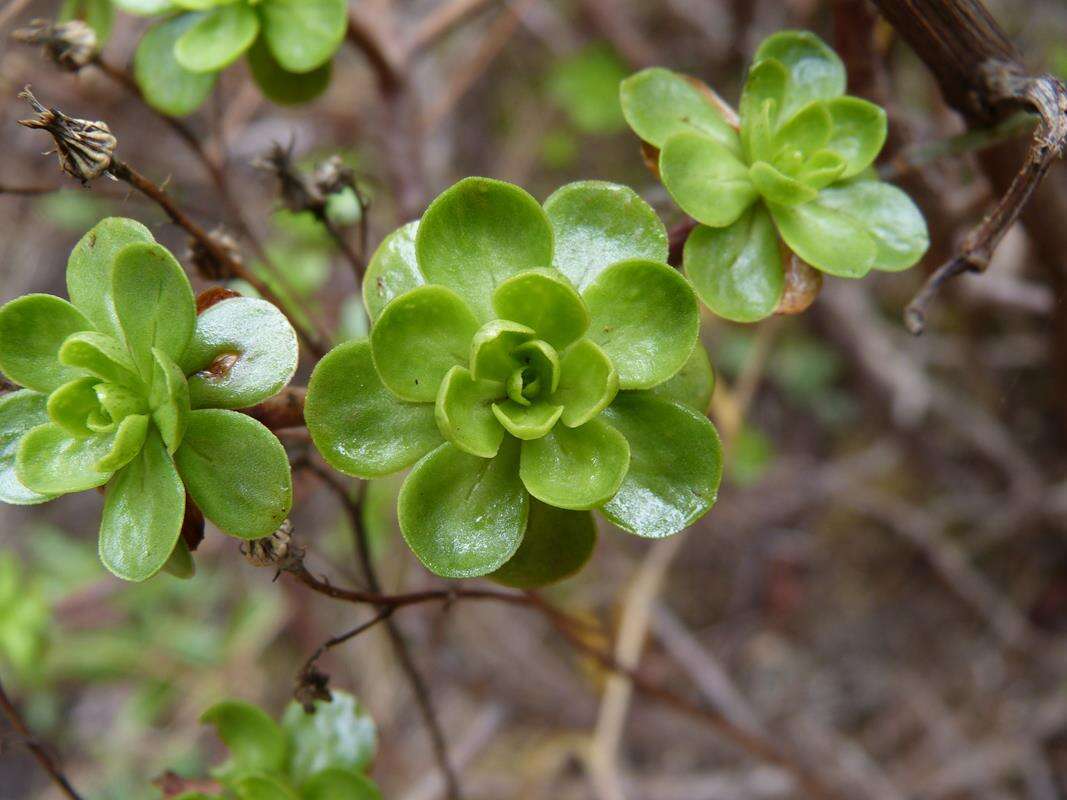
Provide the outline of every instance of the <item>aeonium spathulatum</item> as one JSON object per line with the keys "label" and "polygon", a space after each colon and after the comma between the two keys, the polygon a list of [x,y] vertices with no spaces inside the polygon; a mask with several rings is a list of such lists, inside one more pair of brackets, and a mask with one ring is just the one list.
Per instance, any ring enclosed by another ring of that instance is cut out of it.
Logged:
{"label": "aeonium spathulatum", "polygon": [[698,304],[689,283],[666,264],[667,232],[651,208],[628,188],[601,182],[574,183],[559,189],[542,207],[520,187],[484,178],[467,178],[440,195],[422,217],[389,235],[374,255],[364,281],[364,299],[373,324],[369,339],[349,342],[330,352],[317,366],[309,385],[304,415],[313,440],[327,461],[342,472],[366,478],[385,476],[415,464],[399,491],[398,518],[408,545],[430,570],[447,578],[488,575],[511,585],[532,586],[559,580],[580,568],[591,554],[596,534],[590,509],[598,508],[613,523],[640,536],[659,537],[674,534],[704,514],[714,502],[721,471],[718,435],[703,413],[711,392],[710,366],[698,340]]}
{"label": "aeonium spathulatum", "polygon": [[901,190],[880,181],[870,167],[885,142],[887,127],[885,111],[866,100],[845,95],[846,73],[839,56],[813,33],[786,30],[768,37],[757,50],[741,96],[739,129],[711,91],[686,77],[662,68],[648,68],[621,82],[620,99],[629,125],[645,142],[658,150],[658,171],[663,184],[680,207],[699,223],[684,244],[684,267],[702,301],[723,318],[745,322],[762,319],[778,309],[785,285],[779,237],[796,256],[825,274],[857,279],[872,270],[899,271],[916,264],[928,247],[928,234],[922,214]]}
{"label": "aeonium spathulatum", "polygon": [[285,317],[268,302],[251,298],[229,298],[198,315],[192,289],[182,268],[141,223],[115,217],[100,222],[76,245],[67,264],[68,301],[48,294],[30,294],[0,307],[0,370],[22,390],[0,397],[0,501],[33,505],[67,493],[106,487],[98,550],[105,567],[127,580],[147,580],[165,565],[176,574],[189,574],[192,562],[180,537],[187,496],[224,532],[246,540],[270,535],[285,518],[291,505],[291,476],[286,453],[274,435],[257,421],[232,409],[249,407],[281,391],[296,369],[297,337]]}

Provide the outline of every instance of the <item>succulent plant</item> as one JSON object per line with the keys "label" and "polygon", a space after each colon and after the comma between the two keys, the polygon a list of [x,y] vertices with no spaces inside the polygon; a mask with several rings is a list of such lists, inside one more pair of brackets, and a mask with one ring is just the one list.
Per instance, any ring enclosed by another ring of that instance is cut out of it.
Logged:
{"label": "succulent plant", "polygon": [[[887,127],[885,111],[864,99],[845,95],[846,73],[839,56],[813,33],[785,30],[768,37],[758,48],[741,96],[739,123],[711,90],[689,78],[662,68],[645,69],[622,82],[620,92],[625,118],[640,138],[655,150],[660,179],[677,204],[698,223],[684,246],[684,268],[702,301],[717,315],[744,323],[766,317],[778,308],[785,286],[783,258],[794,255],[826,274],[859,279],[871,270],[898,271],[916,264],[928,247],[928,234],[922,214],[901,190],[880,181],[870,167],[885,142]],[[787,248],[783,257],[779,236]]]}
{"label": "succulent plant", "polygon": [[0,307],[0,372],[23,389],[0,397],[0,501],[33,505],[69,493],[104,487],[105,497],[98,550],[105,566],[120,578],[143,581],[165,566],[181,575],[192,570],[187,548],[179,537],[188,499],[225,533],[247,539],[269,535],[285,519],[291,504],[291,475],[285,450],[273,434],[250,416],[231,410],[251,406],[279,392],[295,372],[298,349],[293,328],[275,307],[259,299],[235,297],[221,301],[199,314],[189,281],[177,261],[140,223],[115,217],[98,223],[74,248],[66,268],[70,302],[51,295],[31,293]]}
{"label": "succulent plant", "polygon": [[519,187],[486,178],[467,178],[439,195],[422,217],[387,236],[371,260],[362,288],[372,326],[369,337],[334,348],[317,366],[310,381],[305,412],[308,428],[323,457],[337,470],[364,478],[381,477],[413,466],[399,491],[398,520],[409,546],[431,571],[450,578],[488,575],[515,586],[543,585],[573,573],[587,561],[595,542],[594,508],[623,529],[648,538],[674,534],[704,514],[715,501],[721,462],[718,435],[704,414],[712,386],[710,366],[698,339],[699,320],[697,299],[684,277],[667,265],[667,233],[654,211],[629,188],[602,182],[573,183],[560,189],[543,206]]}

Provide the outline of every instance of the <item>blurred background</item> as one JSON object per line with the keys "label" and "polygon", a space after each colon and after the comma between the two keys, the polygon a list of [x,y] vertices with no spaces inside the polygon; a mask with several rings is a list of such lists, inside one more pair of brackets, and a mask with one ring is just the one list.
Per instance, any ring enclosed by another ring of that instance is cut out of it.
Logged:
{"label": "blurred background", "polygon": [[[711,417],[732,435],[721,499],[709,515],[667,548],[604,527],[594,560],[581,575],[545,592],[545,598],[598,625],[591,638],[637,649],[644,674],[793,750],[847,797],[883,800],[1050,799],[1067,796],[1067,309],[1067,251],[1049,259],[1041,228],[1013,228],[984,276],[961,278],[938,300],[921,339],[904,332],[902,307],[995,198],[968,137],[923,65],[860,0],[439,0],[357,0],[351,11],[407,75],[403,90],[383,96],[364,52],[343,47],[327,94],[306,107],[281,108],[262,98],[240,65],[225,71],[210,102],[185,122],[224,169],[234,202],[227,207],[199,159],[164,121],[96,67],[63,73],[36,48],[12,43],[8,34],[36,17],[55,18],[58,2],[7,0],[0,9],[0,303],[33,290],[64,295],[65,260],[75,241],[100,218],[116,214],[140,220],[189,267],[187,237],[146,199],[105,178],[84,189],[59,172],[44,135],[15,125],[29,110],[15,95],[25,86],[73,116],[108,122],[122,158],[161,185],[204,227],[222,226],[239,241],[247,263],[337,342],[367,330],[351,271],[314,217],[282,211],[273,177],[252,165],[276,143],[290,145],[301,167],[337,154],[357,172],[371,245],[463,175],[485,175],[520,183],[540,199],[570,180],[596,178],[631,184],[674,226],[682,217],[647,168],[617,104],[617,82],[636,68],[658,63],[700,77],[735,104],[747,61],[762,37],[785,26],[813,29],[845,55],[857,50],[877,67],[860,88],[890,111],[890,143],[880,163],[928,215],[933,245],[919,267],[853,282],[830,279],[808,313],[743,327],[706,316],[703,337],[720,379]],[[209,528],[192,582],[165,576],[135,587],[111,578],[95,556],[101,495],[90,491],[27,510],[0,506],[0,675],[36,733],[56,748],[73,783],[91,800],[147,800],[161,796],[150,782],[166,769],[203,776],[221,750],[196,717],[218,698],[240,697],[281,713],[300,667],[319,644],[370,615],[249,564],[234,541]],[[428,682],[467,798],[715,800],[802,797],[786,772],[755,760],[699,723],[625,692],[594,661],[580,656],[537,614],[506,606],[459,603],[413,607],[396,617]],[[381,747],[373,773],[387,798],[426,800],[444,796],[424,727],[384,630],[379,627],[326,655],[321,664],[336,687],[354,690],[378,721]],[[342,586],[359,584],[351,530],[336,497],[307,471],[297,473],[293,526],[311,570]],[[1034,70],[1067,74],[1067,6],[1060,0],[992,0],[987,4]],[[394,482],[371,485],[362,512],[387,592],[441,586],[408,552],[392,518]],[[0,727],[0,799],[46,800],[60,796],[13,738]],[[118,13],[102,58],[125,70],[146,21]],[[238,210],[277,271],[267,270],[237,229]],[[1058,164],[1046,179],[1052,191],[1067,192],[1067,171]],[[307,437],[285,437],[295,460],[308,455]],[[296,382],[304,385],[314,361],[306,356]]]}

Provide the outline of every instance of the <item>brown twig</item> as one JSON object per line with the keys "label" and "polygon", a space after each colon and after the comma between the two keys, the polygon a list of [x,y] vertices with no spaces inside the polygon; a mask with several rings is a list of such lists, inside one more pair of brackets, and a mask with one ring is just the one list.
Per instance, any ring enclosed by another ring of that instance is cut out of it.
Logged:
{"label": "brown twig", "polygon": [[37,196],[60,191],[65,187],[57,186],[12,186],[0,184],[0,195],[25,196]]}
{"label": "brown twig", "polygon": [[242,412],[261,422],[264,426],[273,431],[304,426],[304,405],[307,391],[305,387],[297,386],[288,386],[278,394]]}
{"label": "brown twig", "polygon": [[405,46],[405,58],[409,59],[426,51],[458,26],[483,10],[496,0],[452,0],[446,4],[440,5],[422,19],[416,26]]}
{"label": "brown twig", "polygon": [[34,736],[11,699],[7,694],[2,684],[0,684],[0,710],[8,720],[15,731],[21,738],[23,743],[54,783],[68,800],[82,800],[81,796],[73,787],[61,768],[49,753],[47,748]]}

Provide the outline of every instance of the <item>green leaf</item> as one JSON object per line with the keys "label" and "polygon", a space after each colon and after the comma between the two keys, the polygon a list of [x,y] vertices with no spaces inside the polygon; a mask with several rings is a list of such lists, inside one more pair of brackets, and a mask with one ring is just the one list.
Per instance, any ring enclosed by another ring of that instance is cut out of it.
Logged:
{"label": "green leaf", "polygon": [[506,320],[494,320],[482,326],[472,339],[470,361],[472,375],[480,380],[504,381],[522,366],[514,353],[515,349],[533,338],[534,332],[532,328]]}
{"label": "green leaf", "polygon": [[828,150],[821,150],[814,153],[800,165],[796,172],[797,179],[814,189],[821,189],[837,181],[844,172],[847,167],[845,160],[839,155]]}
{"label": "green leaf", "polygon": [[661,149],[668,139],[676,133],[695,131],[713,139],[721,146],[735,154],[740,155],[740,146],[736,132],[696,85],[685,77],[664,68],[654,67],[640,71],[620,83],[620,99],[624,115],[630,126],[641,139]]}
{"label": "green leaf", "polygon": [[597,417],[576,428],[557,426],[542,438],[523,442],[520,465],[520,477],[527,490],[539,500],[560,508],[580,510],[598,507],[610,499],[619,489],[627,472],[630,458],[628,445],[624,436]]}
{"label": "green leaf", "polygon": [[266,773],[247,775],[236,782],[236,790],[239,800],[300,800],[300,795],[283,779]]}
{"label": "green leaf", "polygon": [[402,532],[410,548],[429,570],[442,577],[461,578],[488,574],[503,565],[518,550],[526,525],[529,497],[518,477],[519,442],[506,437],[496,456],[491,459],[483,459],[466,453],[446,442],[417,463],[403,484],[398,503],[398,515]]}
{"label": "green leaf", "polygon": [[627,75],[626,66],[610,46],[602,42],[597,42],[565,57],[554,65],[548,77],[547,86],[549,95],[567,115],[574,126],[585,134],[611,134],[626,127],[619,100],[619,84]]}
{"label": "green leaf", "polygon": [[595,547],[597,536],[596,524],[590,511],[576,511],[560,509],[532,498],[527,529],[519,550],[505,565],[488,576],[496,582],[518,589],[533,589],[559,582],[578,573],[589,560]]}
{"label": "green leaf", "polygon": [[130,463],[138,454],[145,443],[149,428],[149,418],[145,415],[130,415],[123,419],[116,428],[111,447],[107,454],[97,462],[96,469],[102,472],[115,472]]}
{"label": "green leaf", "polygon": [[149,230],[142,224],[131,219],[112,218],[103,219],[84,235],[73,249],[67,263],[66,280],[70,300],[92,323],[97,330],[115,336],[120,334],[110,294],[111,279],[110,272],[116,254],[127,245],[134,243],[150,243],[155,240]]}
{"label": "green leaf", "polygon": [[196,566],[186,542],[180,536],[174,548],[164,565],[162,570],[182,580],[188,580],[196,575]]}
{"label": "green leaf", "polygon": [[341,45],[347,26],[347,0],[263,0],[258,7],[264,37],[274,57],[283,68],[291,72],[300,73],[309,72],[321,66],[329,60]]}
{"label": "green leaf", "polygon": [[190,410],[189,388],[181,369],[161,350],[154,348],[153,353],[155,360],[155,374],[150,397],[151,417],[162,437],[169,453],[173,454],[181,444],[188,421]]}
{"label": "green leaf", "polygon": [[59,361],[71,368],[75,368],[74,374],[82,375],[87,372],[109,383],[119,385],[140,394],[144,391],[144,385],[128,352],[118,341],[111,336],[93,331],[74,333],[65,340],[59,350]]}
{"label": "green leaf", "polygon": [[304,785],[317,774],[327,770],[344,770],[361,771],[369,767],[377,748],[377,728],[371,715],[356,698],[344,691],[332,690],[332,701],[314,701],[314,714],[307,714],[299,703],[290,703],[282,718],[281,725],[291,743],[287,772],[297,784]]}
{"label": "green leaf", "polygon": [[175,41],[174,57],[183,68],[195,73],[211,73],[220,71],[229,65],[251,46],[259,31],[259,20],[252,8],[244,2],[232,2],[212,9],[203,15]]}
{"label": "green leaf", "polygon": [[520,384],[524,389],[524,394],[531,398],[541,393],[549,394],[557,390],[559,379],[560,366],[558,353],[547,343],[537,338],[517,346],[514,352],[515,356],[523,367],[521,373],[523,378],[532,373],[531,380],[537,382],[537,392],[529,393],[531,386],[525,386],[526,382],[524,379]]}
{"label": "green leaf", "polygon": [[315,775],[304,787],[302,793],[304,800],[382,800],[382,796],[375,784],[368,778],[353,771],[336,769],[329,769]]}
{"label": "green leaf", "polygon": [[668,139],[660,153],[659,166],[662,182],[677,204],[687,213],[699,222],[715,227],[726,226],[735,221],[759,196],[750,179],[747,167],[731,152],[710,138],[697,133],[679,133]]}
{"label": "green leaf", "polygon": [[289,106],[308,102],[322,95],[328,87],[332,76],[332,61],[328,61],[319,67],[308,72],[294,72],[286,70],[277,61],[263,37],[259,37],[247,51],[247,61],[254,80],[265,96],[278,105]]}
{"label": "green leaf", "polygon": [[282,727],[258,707],[242,701],[228,700],[216,704],[203,713],[200,718],[201,723],[214,726],[218,735],[231,752],[230,760],[213,772],[229,780],[251,772],[282,772],[285,768],[288,751],[286,734]]}
{"label": "green leaf", "polygon": [[111,383],[95,383],[94,391],[101,407],[112,420],[120,420],[131,414],[143,414],[148,413],[149,409],[145,399],[138,393],[125,387]]}
{"label": "green leaf", "polygon": [[923,215],[907,195],[896,187],[879,181],[858,180],[837,184],[821,191],[817,203],[845,215],[859,224],[874,241],[876,251],[872,267],[883,271],[898,271],[908,268],[919,261],[929,246],[929,236]]}
{"label": "green leaf", "polygon": [[839,277],[854,278],[863,277],[872,268],[877,252],[875,241],[860,222],[850,216],[815,201],[792,207],[767,203],[782,239],[802,260],[822,271]]}
{"label": "green leaf", "polygon": [[58,352],[65,339],[73,333],[92,329],[92,323],[70,303],[55,296],[44,294],[30,294],[15,299],[0,307],[0,370],[12,381],[20,385],[46,394],[84,374],[79,370],[64,365],[59,361]]}
{"label": "green leaf", "polygon": [[789,80],[788,72],[783,64],[775,60],[766,60],[752,65],[746,77],[739,105],[741,124],[740,137],[746,158],[750,162],[759,158],[771,158],[775,155],[774,134]]}
{"label": "green leaf", "polygon": [[785,205],[795,205],[808,202],[818,196],[818,191],[795,179],[783,174],[766,162],[758,161],[749,168],[749,175],[753,185],[768,202],[773,202]]}
{"label": "green leaf", "polygon": [[532,269],[551,266],[553,250],[553,233],[545,213],[534,198],[517,186],[486,178],[466,178],[439,195],[431,204],[423,216],[416,235],[416,250],[419,267],[427,282],[447,285],[464,297],[482,321],[492,319],[491,298],[496,287],[510,276]]}
{"label": "green leaf", "polygon": [[682,369],[669,380],[649,390],[651,394],[662,399],[677,402],[689,407],[703,415],[707,410],[715,387],[715,375],[707,351],[699,341],[692,354]]}
{"label": "green leaf", "polygon": [[187,70],[179,64],[174,55],[175,43],[199,19],[199,15],[186,13],[172,17],[150,28],[142,37],[135,53],[133,65],[135,79],[149,105],[165,114],[173,116],[184,116],[196,110],[212,92],[218,73],[195,73]]}
{"label": "green leaf", "polygon": [[435,406],[435,416],[439,430],[446,439],[460,449],[472,455],[488,458],[495,457],[505,432],[494,415],[493,402],[504,396],[504,385],[495,381],[475,380],[467,368],[455,366],[447,374],[440,388]]}
{"label": "green leaf", "polygon": [[545,435],[553,428],[563,412],[563,407],[540,401],[524,405],[510,399],[492,405],[492,414],[507,431],[520,440],[529,440],[539,438]]}
{"label": "green leaf", "polygon": [[174,456],[175,463],[192,499],[208,519],[229,535],[244,539],[262,538],[273,533],[288,515],[292,501],[292,483],[288,458],[284,448],[275,436],[259,422],[244,414],[223,409],[202,409],[190,412],[182,444]]}
{"label": "green leaf", "polygon": [[16,456],[23,436],[30,430],[49,422],[46,406],[47,396],[28,390],[23,390],[0,396],[0,502],[16,505],[34,505],[52,499],[50,495],[38,493],[27,488],[19,479],[16,473]]}
{"label": "green leaf", "polygon": [[225,300],[210,307],[197,317],[194,331],[187,347],[179,362],[184,373],[189,376],[189,394],[192,407],[247,408],[274,396],[284,388],[296,371],[299,351],[297,337],[288,319],[271,303],[257,298],[237,297]]}
{"label": "green leaf", "polygon": [[153,430],[148,435],[138,455],[118,473],[108,485],[101,524],[99,547],[101,560],[107,569],[120,578],[132,581],[143,581],[155,575],[168,560],[179,537],[185,510],[185,492],[180,479],[158,433]]}
{"label": "green leaf", "polygon": [[527,271],[511,277],[501,283],[494,292],[492,300],[494,310],[499,318],[515,322],[533,329],[539,337],[557,349],[562,349],[581,336],[589,325],[589,315],[581,298],[566,277],[554,268]]}
{"label": "green leaf", "polygon": [[473,337],[479,326],[477,320],[461,297],[444,286],[429,285],[416,288],[392,301],[385,309],[372,329],[370,338],[375,365],[384,385],[401,399],[416,402],[433,402],[445,374],[454,366],[467,364]]}
{"label": "green leaf", "polygon": [[[90,436],[101,428],[110,424],[113,418],[103,416],[100,401],[95,389],[99,381],[94,377],[90,376],[76,379],[60,387],[48,396],[47,405],[48,418],[75,437]],[[89,421],[94,423],[95,427],[90,427]]]}
{"label": "green leaf", "polygon": [[684,406],[655,397],[648,393],[622,393],[602,416],[628,440],[630,447],[630,468],[618,492],[601,510],[610,521],[627,531],[649,538],[658,538],[677,533],[705,514],[715,502],[722,472],[722,454],[719,439],[714,427],[706,417]]}
{"label": "green leaf", "polygon": [[872,163],[884,145],[887,134],[887,120],[885,111],[878,106],[860,98],[846,96],[833,99],[825,104],[832,120],[832,134],[825,147],[845,160],[846,168],[840,177],[847,178],[859,174]]}
{"label": "green leaf", "polygon": [[110,450],[114,437],[114,433],[100,434],[77,439],[59,426],[49,423],[32,429],[23,436],[17,452],[15,464],[16,474],[20,482],[34,492],[45,495],[58,495],[88,490],[106,484],[112,473],[99,471],[96,465]]}
{"label": "green leaf", "polygon": [[606,270],[589,286],[584,295],[592,320],[588,338],[600,346],[609,357],[617,370],[621,389],[649,388],[666,380],[679,370],[692,352],[699,331],[699,309],[692,288],[680,274],[665,264],[647,261],[620,262]]}
{"label": "green leaf", "polygon": [[560,380],[557,389],[549,398],[549,402],[563,407],[561,421],[569,427],[576,427],[590,420],[611,403],[618,391],[619,385],[618,374],[608,355],[590,339],[582,339],[565,351],[560,361]]}
{"label": "green leaf", "polygon": [[82,19],[96,32],[99,42],[106,42],[110,35],[114,18],[114,10],[111,4],[111,0],[65,0],[57,17],[57,22],[63,22],[75,19]]}
{"label": "green leaf", "polygon": [[343,473],[365,478],[379,477],[404,469],[441,444],[442,438],[435,421],[433,405],[407,403],[399,400],[385,388],[373,364],[370,344],[365,340],[356,340],[332,349],[317,365],[310,379],[304,413],[308,429],[316,447],[330,465]]}
{"label": "green leaf", "polygon": [[684,270],[701,300],[718,316],[738,322],[752,322],[769,316],[777,308],[784,291],[784,274],[776,231],[769,215],[762,206],[756,206],[731,225],[724,228],[697,227],[690,233],[683,250]]}
{"label": "green leaf", "polygon": [[605,268],[620,261],[635,259],[666,261],[668,256],[668,237],[665,227],[653,209],[629,187],[602,181],[581,181],[568,184],[555,191],[545,202],[544,207],[555,236],[555,250],[553,265],[581,291]]}
{"label": "green leaf", "polygon": [[364,276],[362,287],[363,299],[372,322],[377,320],[386,304],[395,298],[425,283],[416,258],[415,242],[419,223],[417,219],[402,226],[385,237],[371,258]]}
{"label": "green leaf", "polygon": [[753,61],[758,63],[767,59],[776,59],[786,68],[789,78],[779,118],[786,121],[797,111],[812,101],[832,99],[845,93],[846,75],[844,66],[837,54],[816,35],[805,31],[781,31],[766,38],[757,49]]}
{"label": "green leaf", "polygon": [[782,151],[798,154],[802,159],[827,145],[834,130],[834,123],[826,102],[813,102],[802,109],[780,127],[773,137],[773,154],[778,165],[778,154]]}
{"label": "green leaf", "polygon": [[196,324],[196,303],[189,281],[180,265],[165,248],[158,244],[138,243],[125,246],[115,257],[111,272],[112,296],[118,321],[139,374],[147,385],[151,385],[155,369],[154,348],[158,348],[172,360],[180,358],[189,342]]}
{"label": "green leaf", "polygon": [[153,16],[163,14],[169,12],[174,9],[174,4],[169,0],[111,0],[116,7],[128,13],[140,16]]}

